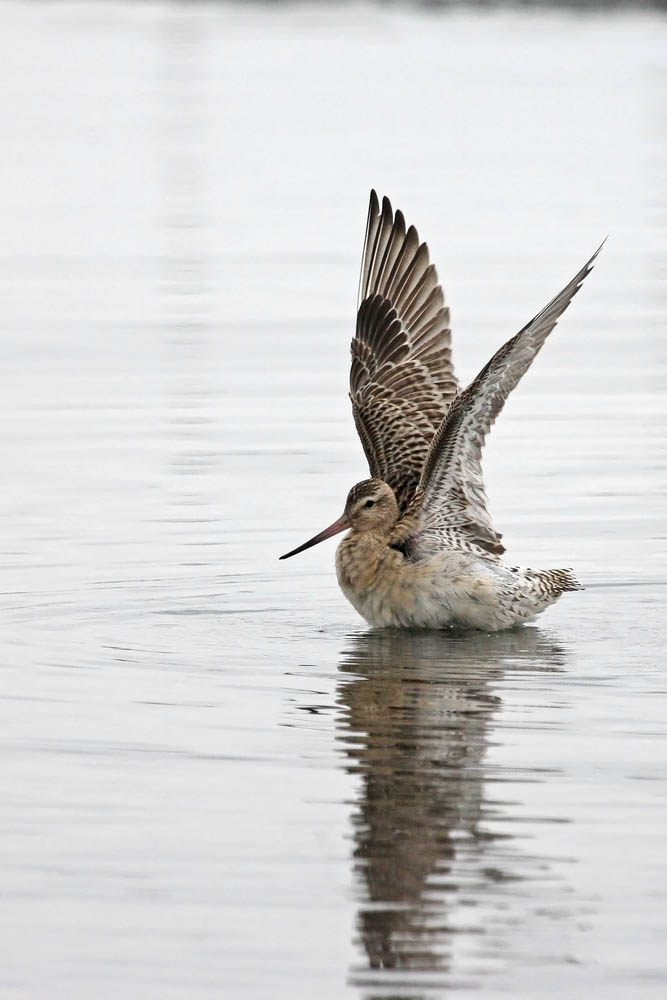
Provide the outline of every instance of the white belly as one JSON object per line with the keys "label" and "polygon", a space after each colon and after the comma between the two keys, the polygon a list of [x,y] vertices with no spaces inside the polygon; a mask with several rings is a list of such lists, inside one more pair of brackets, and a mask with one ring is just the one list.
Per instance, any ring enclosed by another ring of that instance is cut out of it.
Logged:
{"label": "white belly", "polygon": [[487,562],[472,554],[450,550],[418,563],[410,563],[399,553],[387,550],[388,556],[369,569],[365,566],[356,572],[347,559],[343,542],[339,548],[336,561],[339,584],[348,600],[368,623],[376,627],[391,627],[442,629],[450,626],[488,631],[502,630],[523,622],[529,622],[556,598],[541,599],[534,593],[523,575],[509,570],[498,563]]}

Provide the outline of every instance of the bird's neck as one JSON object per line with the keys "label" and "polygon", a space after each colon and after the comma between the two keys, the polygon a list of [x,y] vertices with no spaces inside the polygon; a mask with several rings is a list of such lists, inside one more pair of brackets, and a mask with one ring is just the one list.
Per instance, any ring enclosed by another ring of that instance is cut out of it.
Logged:
{"label": "bird's neck", "polygon": [[362,531],[351,530],[338,547],[336,559],[337,569],[341,585],[347,584],[359,589],[372,586],[381,565],[386,556],[391,527]]}

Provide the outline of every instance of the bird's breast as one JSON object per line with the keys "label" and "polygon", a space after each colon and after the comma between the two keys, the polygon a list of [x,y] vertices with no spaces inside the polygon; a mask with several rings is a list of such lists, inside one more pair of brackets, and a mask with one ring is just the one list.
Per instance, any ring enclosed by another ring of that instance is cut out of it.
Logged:
{"label": "bird's breast", "polygon": [[[422,605],[434,588],[430,568],[409,562],[401,552],[388,546],[387,539],[369,537],[351,532],[339,546],[336,555],[336,565],[339,584],[348,600],[369,623],[376,626],[410,626],[419,618],[423,617]],[[440,616],[443,609],[439,606]]]}
{"label": "bird's breast", "polygon": [[470,627],[484,627],[488,616],[480,613],[496,604],[495,584],[492,569],[471,554],[452,550],[445,550],[421,561],[413,562],[387,544],[388,539],[375,539],[351,532],[337,548],[336,563],[339,584],[348,600],[370,624],[377,627],[394,626],[403,627],[442,628],[455,623],[468,623]]}

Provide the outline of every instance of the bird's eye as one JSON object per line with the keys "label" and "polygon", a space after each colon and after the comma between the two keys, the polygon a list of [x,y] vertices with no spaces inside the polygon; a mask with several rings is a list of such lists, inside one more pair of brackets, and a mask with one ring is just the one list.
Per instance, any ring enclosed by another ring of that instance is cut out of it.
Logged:
{"label": "bird's eye", "polygon": [[367,508],[370,508],[374,506],[375,502],[374,500],[369,500],[363,505]]}

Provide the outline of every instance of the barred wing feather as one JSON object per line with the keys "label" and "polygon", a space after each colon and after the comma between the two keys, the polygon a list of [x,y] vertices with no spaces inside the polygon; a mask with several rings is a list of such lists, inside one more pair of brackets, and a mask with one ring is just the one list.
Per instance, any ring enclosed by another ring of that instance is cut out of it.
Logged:
{"label": "barred wing feather", "polygon": [[448,310],[426,243],[420,243],[415,227],[406,228],[404,216],[384,197],[381,210],[377,196],[372,190],[362,262],[356,332],[351,348],[350,394],[356,426],[373,476],[383,479],[395,490],[400,509],[404,510],[415,493],[431,441],[458,389],[451,357],[451,335]]}
{"label": "barred wing feather", "polygon": [[485,438],[511,392],[528,369],[552,330],[592,268],[601,246],[587,263],[561,292],[515,336],[500,348],[470,385],[455,398],[433,439],[422,472],[418,491],[403,521],[397,525],[397,536],[411,534],[410,551],[417,558],[429,555],[446,547],[479,548],[486,554],[500,555],[504,550],[487,508],[487,499],[482,475],[481,458]]}

